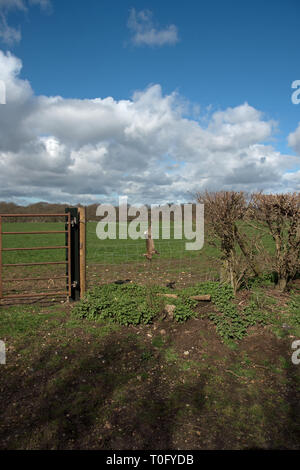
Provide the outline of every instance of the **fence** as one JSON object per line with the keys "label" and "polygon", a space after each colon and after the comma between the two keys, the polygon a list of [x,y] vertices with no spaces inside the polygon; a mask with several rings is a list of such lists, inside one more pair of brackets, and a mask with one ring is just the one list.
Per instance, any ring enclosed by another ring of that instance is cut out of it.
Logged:
{"label": "fence", "polygon": [[[65,296],[69,300],[77,300],[85,291],[85,212],[84,208],[67,208],[65,214],[0,214],[0,301],[2,300],[47,297],[54,297]],[[22,219],[33,220],[41,217],[46,219],[57,218],[62,218],[65,223],[65,230],[46,230],[14,231],[3,230],[3,219]],[[3,241],[4,237],[15,237],[31,235],[39,236],[56,234],[65,234],[65,243],[60,245],[44,246],[3,247]],[[19,252],[48,251],[50,250],[65,250],[65,259],[57,261],[44,261],[19,263],[3,263],[3,253]],[[65,288],[62,290],[49,290],[49,283],[47,292],[34,292],[34,291],[11,294],[4,294],[8,291],[5,286],[21,282],[27,282],[36,284],[41,281],[52,281],[54,285],[57,280],[65,280]],[[54,267],[61,266],[65,266],[65,274],[61,273],[46,277],[29,277],[26,274],[21,277],[14,277],[10,276],[6,279],[3,279],[3,272],[4,268],[10,270],[16,268],[30,268],[39,267],[45,267],[49,270]]]}
{"label": "fence", "polygon": [[[215,280],[218,276],[218,266],[213,259],[207,246],[199,252],[185,250],[185,240],[163,239],[155,240],[155,246],[159,253],[150,261],[143,256],[146,250],[145,239],[131,240],[99,240],[96,234],[97,221],[92,221],[86,224],[85,208],[67,208],[65,213],[45,214],[0,214],[0,301],[14,299],[64,297],[76,301],[85,294],[85,289],[112,282],[134,282],[140,284],[157,284],[161,285],[174,284],[179,288],[194,284],[200,281]],[[5,220],[17,221],[34,220],[41,222],[52,220],[54,221],[51,231],[44,228],[25,230],[26,225],[11,223],[4,224]],[[19,252],[37,253],[39,257],[34,263],[29,254],[26,262],[21,264]],[[3,257],[16,252],[15,262],[8,263],[3,261]],[[57,242],[52,244],[47,239],[53,240],[57,234],[63,234],[65,242]],[[18,282],[27,287],[24,292],[14,287]],[[21,270],[22,275],[8,276],[14,270]],[[65,258],[57,259],[59,250],[65,251]],[[58,229],[58,218],[62,218],[63,229]],[[25,246],[26,238],[30,238],[30,245],[37,244],[37,246]],[[16,227],[11,230],[3,230],[4,225]],[[15,241],[23,235],[25,239],[20,244]],[[37,240],[45,235],[44,246]],[[11,247],[4,243],[6,237],[10,239]],[[38,270],[37,275],[32,275],[33,267]],[[13,287],[8,293],[6,287]],[[62,267],[65,272],[57,272]],[[45,289],[43,282],[49,283]],[[47,257],[41,253],[48,253]]]}
{"label": "fence", "polygon": [[[150,261],[144,256],[147,250],[144,236],[135,240],[129,238],[124,240],[120,238],[99,240],[97,236],[97,221],[90,221],[87,225],[87,255],[86,259],[87,269],[87,287],[91,288],[96,285],[114,282],[130,282],[147,285],[174,285],[178,288],[194,285],[198,282],[216,280],[219,275],[219,268],[217,260],[213,258],[214,251],[209,248],[208,244],[200,251],[186,250],[186,238],[175,239],[174,232],[176,228],[173,224],[168,239],[160,224],[159,238],[155,239],[155,247],[159,253],[154,255]],[[140,233],[145,232],[141,227]]]}

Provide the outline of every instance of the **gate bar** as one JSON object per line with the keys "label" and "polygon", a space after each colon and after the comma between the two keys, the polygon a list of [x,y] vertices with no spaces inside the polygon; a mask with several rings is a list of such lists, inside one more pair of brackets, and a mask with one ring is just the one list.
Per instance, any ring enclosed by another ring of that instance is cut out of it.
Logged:
{"label": "gate bar", "polygon": [[59,292],[56,291],[52,292],[41,293],[23,294],[17,294],[5,296],[2,297],[2,300],[17,298],[32,298],[36,297],[53,296],[53,297],[58,296],[65,296],[68,294],[65,290],[65,292]]}
{"label": "gate bar", "polygon": [[63,246],[37,247],[29,247],[11,248],[3,248],[2,251],[26,251],[31,250],[29,251],[36,250],[42,250],[59,249],[65,249],[66,247],[65,245]]}
{"label": "gate bar", "polygon": [[65,279],[69,276],[63,275],[65,276],[61,275],[63,276],[57,276],[49,278],[25,278],[27,279],[22,278],[6,279],[6,282],[21,282],[19,281],[25,282],[27,281],[50,280]]}
{"label": "gate bar", "polygon": [[[73,286],[72,281],[72,253],[71,238],[73,235],[74,228],[76,228],[77,223],[76,221],[77,217],[75,217],[75,224],[72,218],[72,213],[69,208],[65,213],[58,213],[52,214],[46,213],[30,214],[1,214],[0,217],[0,299],[27,298],[50,296],[63,296],[67,295],[71,299]],[[67,267],[67,271],[66,275],[43,278],[34,278],[21,279],[17,278],[13,279],[8,279],[7,282],[45,281],[60,279],[67,279],[67,287],[66,291],[51,292],[39,293],[7,295],[3,296],[3,283],[2,277],[3,267],[46,266],[49,265],[64,265]],[[25,232],[6,231],[2,233],[2,224],[3,218],[15,218],[39,218],[60,217],[64,219],[67,226],[64,230],[31,231]],[[68,243],[63,246],[30,247],[8,248],[2,248],[2,235],[52,234],[53,233],[64,233],[67,237]],[[47,262],[16,263],[2,264],[2,251],[10,252],[14,251],[41,250],[51,250],[60,249],[67,249],[67,258],[65,261]],[[75,281],[74,282],[74,288],[76,288]]]}
{"label": "gate bar", "polygon": [[52,265],[63,264],[67,264],[67,261],[62,261],[58,262],[50,262],[32,263],[27,263],[9,264],[5,264],[1,265],[4,267],[8,267],[25,266],[30,266],[47,265]]}
{"label": "gate bar", "polygon": [[50,213],[46,214],[2,214],[2,216],[6,218],[7,217],[65,217],[65,214],[58,213],[54,214],[53,213]]}
{"label": "gate bar", "polygon": [[33,247],[17,248],[2,248],[2,251],[26,251],[31,250],[29,251],[36,250],[58,250],[62,248],[66,249],[66,245],[62,246],[37,246]]}
{"label": "gate bar", "polygon": [[3,235],[16,235],[20,234],[24,235],[29,234],[49,234],[68,233],[65,231],[30,231],[26,232],[2,232]]}

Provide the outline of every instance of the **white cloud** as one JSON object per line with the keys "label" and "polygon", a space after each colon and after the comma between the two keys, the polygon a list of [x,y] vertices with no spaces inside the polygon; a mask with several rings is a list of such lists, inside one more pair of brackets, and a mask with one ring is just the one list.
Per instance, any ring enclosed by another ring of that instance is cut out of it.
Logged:
{"label": "white cloud", "polygon": [[10,46],[14,44],[19,42],[21,38],[21,34],[20,30],[10,26],[7,23],[6,16],[0,9],[0,40],[4,43]]}
{"label": "white cloud", "polygon": [[[163,95],[160,85],[153,85],[142,91],[136,91],[131,99],[117,101],[111,97],[91,99],[65,99],[61,97],[36,96],[28,82],[19,78],[22,65],[20,60],[11,54],[0,52],[0,80],[4,80],[7,88],[7,105],[0,105],[0,199],[10,199],[17,202],[33,197],[50,201],[71,202],[116,202],[118,194],[129,194],[131,203],[158,203],[191,200],[193,192],[203,189],[222,189],[280,191],[300,190],[300,174],[294,171],[300,163],[300,157],[282,154],[266,143],[271,140],[276,125],[273,121],[265,119],[263,113],[246,103],[211,114],[205,127],[198,121],[186,117],[182,99],[175,93]],[[289,136],[290,145],[299,145],[299,129]]]}
{"label": "white cloud", "polygon": [[288,143],[290,147],[292,147],[300,156],[300,123],[299,123],[297,128],[294,132],[289,134],[288,139]]}
{"label": "white cloud", "polygon": [[7,22],[7,18],[9,11],[14,10],[18,10],[26,12],[28,10],[28,6],[35,5],[39,5],[43,11],[51,11],[51,0],[0,0],[0,41],[10,46],[17,43],[21,40],[21,34],[20,29],[10,26]]}
{"label": "white cloud", "polygon": [[176,44],[179,40],[177,28],[176,26],[172,24],[163,28],[156,28],[153,22],[153,13],[149,10],[144,10],[137,12],[133,7],[130,12],[128,23],[129,28],[132,33],[132,41],[135,45],[140,46],[142,45],[155,46],[171,45]]}
{"label": "white cloud", "polygon": [[283,175],[284,180],[288,191],[293,192],[299,192],[300,190],[300,170],[297,171],[291,172],[290,172]]}

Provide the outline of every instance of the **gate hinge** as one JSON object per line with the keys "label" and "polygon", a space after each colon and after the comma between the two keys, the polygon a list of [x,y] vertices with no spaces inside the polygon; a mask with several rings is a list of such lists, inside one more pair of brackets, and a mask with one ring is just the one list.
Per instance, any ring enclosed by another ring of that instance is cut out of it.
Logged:
{"label": "gate hinge", "polygon": [[71,221],[71,225],[73,228],[76,224],[77,226],[77,219],[75,216]]}

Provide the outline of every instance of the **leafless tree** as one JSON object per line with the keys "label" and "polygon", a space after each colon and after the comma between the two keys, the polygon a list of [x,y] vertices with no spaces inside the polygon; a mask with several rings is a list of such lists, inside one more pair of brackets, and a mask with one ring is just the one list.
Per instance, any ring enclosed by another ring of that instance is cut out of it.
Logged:
{"label": "leafless tree", "polygon": [[257,193],[252,195],[250,207],[252,218],[258,222],[257,230],[271,234],[275,244],[275,253],[274,268],[278,277],[278,289],[285,290],[289,281],[300,271],[300,193],[267,195],[261,193]]}
{"label": "leafless tree", "polygon": [[222,253],[222,263],[220,276],[222,282],[230,282],[235,293],[241,285],[247,271],[251,270],[256,276],[260,273],[255,261],[253,253],[253,248],[246,234],[241,231],[241,222],[244,218],[247,211],[247,207],[246,198],[244,192],[225,191],[215,192],[210,192],[206,191],[205,193],[197,193],[197,201],[204,204],[205,218],[205,223],[214,238],[219,239],[219,247]]}

